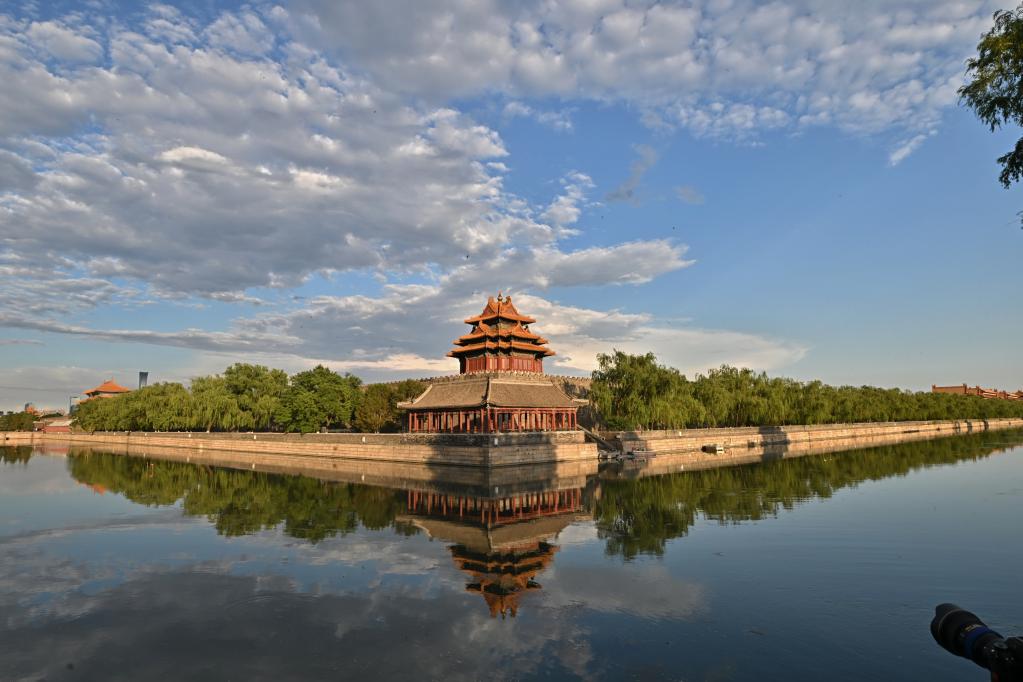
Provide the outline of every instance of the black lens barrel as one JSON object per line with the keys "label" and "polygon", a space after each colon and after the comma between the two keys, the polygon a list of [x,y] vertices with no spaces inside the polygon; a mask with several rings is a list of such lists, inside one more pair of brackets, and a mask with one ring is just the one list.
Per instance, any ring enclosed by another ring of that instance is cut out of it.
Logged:
{"label": "black lens barrel", "polygon": [[936,606],[935,616],[931,623],[931,633],[937,643],[952,654],[966,658],[986,669],[990,669],[990,646],[1003,639],[999,634],[991,630],[974,614],[950,603],[946,603]]}

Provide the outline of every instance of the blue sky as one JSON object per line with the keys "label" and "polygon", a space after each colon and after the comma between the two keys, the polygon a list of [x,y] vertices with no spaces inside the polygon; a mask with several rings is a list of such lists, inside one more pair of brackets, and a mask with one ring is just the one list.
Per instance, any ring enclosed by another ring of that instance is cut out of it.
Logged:
{"label": "blue sky", "polygon": [[300,0],[281,3],[40,3],[9,6],[0,21],[0,385],[0,409],[66,404],[68,397],[111,377],[129,385],[143,368],[156,380],[183,381],[246,360],[297,371],[320,362],[374,380],[452,372],[446,349],[490,294],[511,293],[558,353],[548,368],[554,373],[587,374],[598,351],[647,351],[690,374],[727,362],[805,379],[925,389],[933,382],[1023,387],[1019,270],[1023,233],[1019,228],[1020,190],[999,187],[995,159],[1013,144],[1020,130],[990,132],[955,101],[964,66],[998,3],[927,0],[843,5],[815,0],[648,3],[615,1],[488,3],[454,1],[345,3]]}

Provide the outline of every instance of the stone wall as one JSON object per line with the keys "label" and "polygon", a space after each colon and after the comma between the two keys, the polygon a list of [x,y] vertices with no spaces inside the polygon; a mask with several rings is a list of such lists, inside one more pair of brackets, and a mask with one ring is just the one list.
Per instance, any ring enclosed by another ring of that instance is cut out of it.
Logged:
{"label": "stone wall", "polygon": [[[130,432],[51,434],[27,432],[0,433],[0,445],[69,444],[132,454],[154,448],[179,448],[210,460],[220,453],[245,453],[246,457],[230,457],[234,465],[297,467],[331,470],[341,461],[388,462],[422,466],[447,465],[478,467],[525,466],[569,462],[591,462],[597,460],[597,450],[578,430],[544,433],[472,434],[304,434],[246,433],[138,433]],[[663,458],[682,456],[677,463],[693,466],[721,466],[755,460],[763,450],[781,456],[847,449],[996,429],[1023,428],[1023,419],[1003,419],[706,429],[671,431],[620,432],[607,435],[625,451]],[[701,451],[721,445],[722,453]]]}
{"label": "stone wall", "polygon": [[0,443],[8,445],[63,442],[120,452],[138,447],[186,448],[206,452],[240,452],[263,455],[282,461],[298,457],[367,460],[429,465],[506,466],[597,459],[596,446],[586,442],[582,433],[576,430],[544,433],[484,434],[316,434],[113,432],[54,434],[34,432],[13,432],[1,434]]}
{"label": "stone wall", "polygon": [[979,431],[1012,428],[1023,428],[1023,418],[1008,419],[902,422],[731,428],[703,429],[686,429],[675,431],[628,431],[609,434],[609,439],[616,441],[624,452],[675,453],[700,450],[705,447],[722,446],[725,450],[740,451],[744,449],[770,447],[785,447],[794,448],[836,442],[855,447],[913,439],[938,437]]}

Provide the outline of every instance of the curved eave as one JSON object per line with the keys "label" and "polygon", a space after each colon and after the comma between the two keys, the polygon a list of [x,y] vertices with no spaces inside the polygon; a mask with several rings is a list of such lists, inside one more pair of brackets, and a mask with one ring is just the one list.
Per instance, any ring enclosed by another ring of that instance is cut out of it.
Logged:
{"label": "curved eave", "polygon": [[482,339],[516,338],[523,339],[529,342],[539,344],[545,344],[549,341],[536,334],[527,331],[511,330],[506,331],[495,331],[471,333],[460,337],[453,342],[457,345],[467,345]]}
{"label": "curved eave", "polygon": [[516,313],[503,312],[486,312],[481,314],[464,320],[465,324],[475,324],[479,322],[485,322],[489,320],[496,320],[503,319],[512,321],[516,321],[527,324],[531,324],[537,321],[533,318]]}
{"label": "curved eave", "polygon": [[546,357],[556,355],[553,350],[530,344],[523,344],[512,342],[499,342],[495,343],[488,342],[465,346],[453,349],[447,353],[447,357],[458,357],[465,354],[479,351],[498,350],[520,350],[533,353],[540,354]]}

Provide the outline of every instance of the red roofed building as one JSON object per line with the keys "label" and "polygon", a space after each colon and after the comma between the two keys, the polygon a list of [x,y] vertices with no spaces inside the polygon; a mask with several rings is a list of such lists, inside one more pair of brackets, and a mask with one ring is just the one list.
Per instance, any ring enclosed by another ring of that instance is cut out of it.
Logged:
{"label": "red roofed building", "polygon": [[535,319],[520,314],[514,306],[510,296],[505,298],[499,294],[497,299],[489,298],[484,311],[479,315],[466,319],[465,323],[473,326],[471,332],[454,340],[455,347],[447,356],[459,358],[461,374],[493,370],[506,370],[543,373],[543,357],[555,355],[554,351],[544,347],[548,341],[528,329]]}
{"label": "red roofed building", "polygon": [[423,393],[412,401],[399,403],[399,407],[408,410],[406,429],[411,432],[486,433],[513,431],[550,431],[575,429],[578,406],[586,402],[572,399],[543,372],[543,358],[556,354],[546,346],[547,340],[528,329],[535,319],[518,313],[510,297],[499,296],[490,297],[482,313],[464,320],[473,329],[454,341],[455,347],[447,355],[459,359],[460,375],[432,382]]}
{"label": "red roofed building", "polygon": [[116,384],[113,379],[109,379],[98,386],[92,389],[85,391],[84,394],[90,399],[100,397],[115,397],[131,391],[131,389]]}

